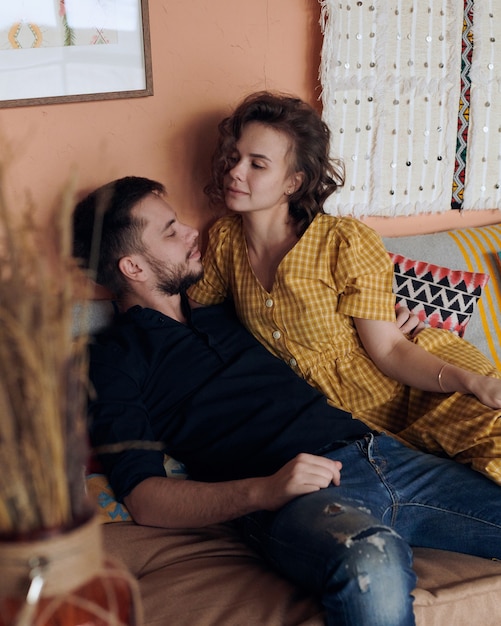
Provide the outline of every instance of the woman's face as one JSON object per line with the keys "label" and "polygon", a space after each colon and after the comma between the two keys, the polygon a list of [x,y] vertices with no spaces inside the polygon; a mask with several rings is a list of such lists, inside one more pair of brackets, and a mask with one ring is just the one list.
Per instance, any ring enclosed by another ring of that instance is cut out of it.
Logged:
{"label": "woman's face", "polygon": [[288,208],[288,197],[299,185],[301,177],[298,173],[291,173],[292,150],[290,139],[286,134],[260,122],[250,122],[244,127],[240,138],[236,144],[234,153],[230,157],[230,168],[224,179],[224,189],[226,205],[231,210],[241,213],[276,209],[277,207]]}

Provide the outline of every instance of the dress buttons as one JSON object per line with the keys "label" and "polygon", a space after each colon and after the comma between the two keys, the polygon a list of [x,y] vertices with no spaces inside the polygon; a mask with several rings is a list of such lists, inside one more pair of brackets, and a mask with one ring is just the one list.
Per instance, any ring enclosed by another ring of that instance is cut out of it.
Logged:
{"label": "dress buttons", "polygon": [[265,306],[269,308],[273,307],[274,303],[272,299],[270,298],[265,301]]}
{"label": "dress buttons", "polygon": [[275,331],[274,331],[272,335],[274,339],[278,339],[277,340],[281,338],[281,332],[277,330]]}
{"label": "dress buttons", "polygon": [[296,362],[295,358],[290,358],[289,361],[289,365],[292,367],[296,367],[297,365],[297,360]]}

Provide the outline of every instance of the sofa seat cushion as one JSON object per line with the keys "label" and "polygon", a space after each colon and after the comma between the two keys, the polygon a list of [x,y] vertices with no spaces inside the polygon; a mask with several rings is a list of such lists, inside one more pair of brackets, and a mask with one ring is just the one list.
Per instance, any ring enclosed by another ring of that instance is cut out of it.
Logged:
{"label": "sofa seat cushion", "polygon": [[418,625],[427,626],[499,626],[501,622],[501,562],[450,552],[420,548],[415,548],[414,553],[414,568],[418,576],[418,584],[414,593],[415,599],[414,606]]}
{"label": "sofa seat cushion", "polygon": [[105,549],[109,555],[122,561],[137,579],[143,603],[144,626],[324,626],[322,611],[317,601],[270,570],[259,556],[242,542],[238,534],[230,525],[215,525],[200,529],[173,530],[140,526],[129,521],[102,525]]}
{"label": "sofa seat cushion", "polygon": [[[123,562],[139,581],[144,611],[144,626],[237,626],[322,626],[324,622],[318,602],[270,570],[257,554],[245,545],[230,525],[215,525],[203,529],[170,530],[140,526],[128,522],[103,525],[104,544],[108,553]],[[415,552],[415,570],[418,576],[418,586],[414,593],[417,626],[470,626],[477,624],[484,626],[499,626],[501,622],[501,562],[436,550],[417,548]]]}

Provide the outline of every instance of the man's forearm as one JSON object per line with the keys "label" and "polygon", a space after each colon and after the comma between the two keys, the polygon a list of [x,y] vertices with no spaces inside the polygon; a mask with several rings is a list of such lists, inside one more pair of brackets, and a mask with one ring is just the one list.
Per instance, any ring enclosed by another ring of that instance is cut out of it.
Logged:
{"label": "man's forearm", "polygon": [[153,477],[143,480],[125,499],[125,503],[137,524],[173,528],[194,528],[229,521],[258,510],[277,510],[296,497],[322,489],[332,485],[340,485],[342,463],[325,457],[304,453],[300,453],[271,476],[215,483],[207,483],[158,477]]}
{"label": "man's forearm", "polygon": [[125,504],[137,524],[171,528],[194,528],[228,521],[260,509],[257,484],[264,479],[255,478],[219,483],[208,483],[157,477],[152,477],[141,482],[125,499]]}

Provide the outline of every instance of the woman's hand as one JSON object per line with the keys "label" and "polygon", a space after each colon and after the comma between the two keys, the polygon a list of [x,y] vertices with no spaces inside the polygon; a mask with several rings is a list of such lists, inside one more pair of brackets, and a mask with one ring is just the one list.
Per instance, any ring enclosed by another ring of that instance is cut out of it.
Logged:
{"label": "woman's hand", "polygon": [[464,393],[469,393],[475,396],[481,402],[485,405],[494,409],[501,408],[501,379],[479,374],[458,368],[450,364],[447,364],[442,368],[441,381],[442,392],[454,391],[453,387],[456,377],[459,381],[459,384],[464,386]]}
{"label": "woman's hand", "polygon": [[425,328],[425,324],[420,320],[418,316],[413,313],[405,306],[397,306],[395,310],[396,312],[396,322],[397,326],[401,332],[411,338],[416,336]]}

